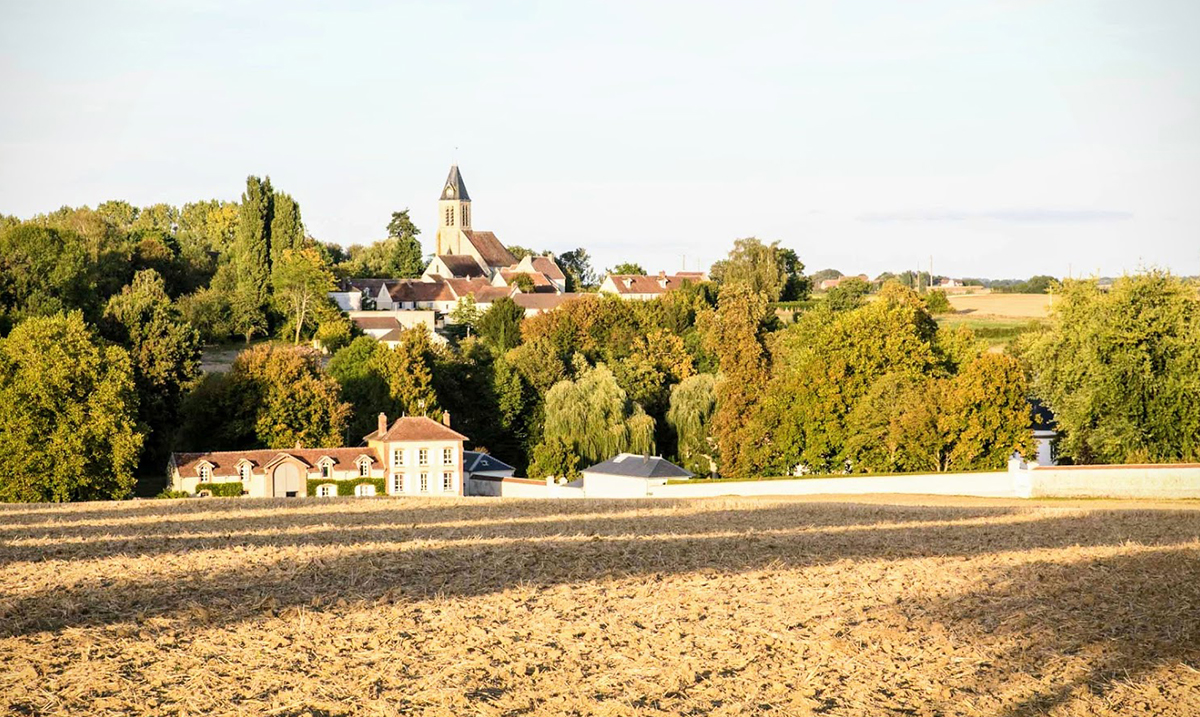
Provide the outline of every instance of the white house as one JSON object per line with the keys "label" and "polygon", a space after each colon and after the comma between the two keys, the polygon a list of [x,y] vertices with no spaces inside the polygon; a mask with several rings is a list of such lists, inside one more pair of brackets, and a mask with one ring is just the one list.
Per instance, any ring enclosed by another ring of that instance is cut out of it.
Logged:
{"label": "white house", "polygon": [[624,498],[649,496],[651,488],[664,485],[670,480],[684,480],[692,478],[693,474],[660,457],[626,453],[622,453],[613,458],[582,470],[582,478],[570,485],[580,484],[585,498]]}
{"label": "white house", "polygon": [[351,448],[272,449],[172,454],[170,462],[171,489],[194,495],[244,495],[252,497],[331,497],[339,495],[373,496],[377,495],[464,496],[463,443],[467,438],[449,428],[449,414],[439,423],[425,417],[402,417],[389,425],[384,414],[380,414],[377,430],[364,438],[367,446]]}
{"label": "white house", "polygon": [[608,274],[598,288],[599,293],[615,295],[623,299],[640,300],[650,300],[658,297],[667,292],[678,288],[686,282],[698,283],[707,280],[707,275],[703,272],[680,272],[669,276],[663,271],[656,276],[624,274]]}

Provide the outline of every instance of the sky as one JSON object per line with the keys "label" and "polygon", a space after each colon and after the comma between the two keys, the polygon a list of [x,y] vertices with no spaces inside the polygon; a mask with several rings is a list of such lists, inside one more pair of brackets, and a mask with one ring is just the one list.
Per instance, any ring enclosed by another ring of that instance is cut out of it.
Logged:
{"label": "sky", "polygon": [[239,198],[247,174],[265,175],[298,200],[311,235],[345,245],[382,239],[391,212],[408,207],[432,252],[438,194],[451,164],[457,161],[471,195],[474,228],[494,231],[503,242],[558,252],[584,246],[598,269],[633,260],[649,271],[705,268],[746,235],[794,248],[807,268],[871,274],[932,265],[938,275],[981,277],[1116,275],[1148,266],[1200,274],[1200,3],[1194,0],[739,2],[304,2],[210,2],[203,0],[81,2],[0,0],[0,212],[22,216],[120,198],[139,205]]}

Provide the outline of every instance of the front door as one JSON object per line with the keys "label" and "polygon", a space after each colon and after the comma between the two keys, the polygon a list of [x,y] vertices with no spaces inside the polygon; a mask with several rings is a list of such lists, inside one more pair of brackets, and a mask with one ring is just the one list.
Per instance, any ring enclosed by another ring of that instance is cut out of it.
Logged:
{"label": "front door", "polygon": [[295,463],[285,462],[274,469],[274,489],[273,496],[278,497],[298,497],[304,495],[299,467]]}

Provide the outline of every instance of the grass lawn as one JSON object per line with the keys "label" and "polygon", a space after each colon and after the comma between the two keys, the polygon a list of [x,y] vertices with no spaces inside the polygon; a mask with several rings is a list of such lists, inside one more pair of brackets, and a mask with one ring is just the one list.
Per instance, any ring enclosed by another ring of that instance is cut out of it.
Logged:
{"label": "grass lawn", "polygon": [[833,496],[806,498],[604,501],[526,501],[495,499],[203,499],[52,506],[0,506],[0,714],[31,715],[675,715],[816,714],[849,715],[1200,714],[1200,504],[1188,503]]}

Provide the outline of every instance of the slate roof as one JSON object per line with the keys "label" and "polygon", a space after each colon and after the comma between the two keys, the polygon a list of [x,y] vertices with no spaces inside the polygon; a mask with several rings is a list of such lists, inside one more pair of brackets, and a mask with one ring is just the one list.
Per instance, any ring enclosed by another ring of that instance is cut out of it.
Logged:
{"label": "slate roof", "polygon": [[475,451],[464,451],[463,455],[465,472],[486,472],[509,471],[516,472],[514,467],[488,454]]}
{"label": "slate roof", "polygon": [[498,239],[493,232],[463,229],[462,232],[468,239],[478,252],[480,256],[489,267],[508,267],[517,263],[516,259],[504,246]]}
{"label": "slate roof", "polygon": [[318,461],[326,456],[333,460],[335,466],[344,468],[353,465],[360,456],[366,456],[373,464],[380,460],[372,448],[342,448],[286,449],[258,449],[254,450],[174,453],[171,459],[181,475],[199,476],[199,464],[205,461],[213,465],[213,477],[237,477],[236,465],[244,459],[251,464],[251,474],[263,475],[265,466],[284,455],[296,458],[308,466],[308,473],[319,473]]}
{"label": "slate roof", "polygon": [[693,474],[658,456],[649,457],[637,454],[622,453],[613,458],[582,470],[585,472],[633,477],[675,479],[691,478]]}
{"label": "slate roof", "polygon": [[377,430],[364,437],[364,440],[409,441],[427,440],[432,441],[448,441],[467,440],[465,436],[440,423],[426,417],[401,417],[394,422],[382,436]]}
{"label": "slate roof", "polygon": [[466,278],[481,277],[485,276],[484,270],[472,256],[468,255],[457,255],[448,254],[436,256],[446,267],[451,273],[453,278]]}
{"label": "slate roof", "polygon": [[[440,199],[454,199],[464,201],[470,201],[470,198],[456,163],[451,168],[443,189]],[[448,195],[447,189],[454,189],[453,196]]]}

